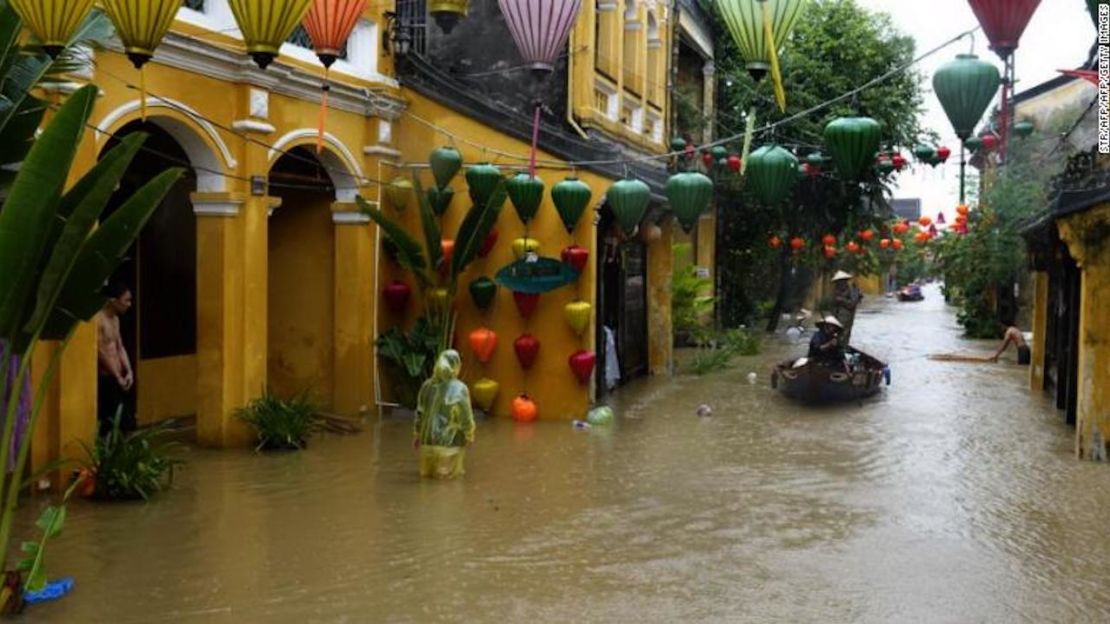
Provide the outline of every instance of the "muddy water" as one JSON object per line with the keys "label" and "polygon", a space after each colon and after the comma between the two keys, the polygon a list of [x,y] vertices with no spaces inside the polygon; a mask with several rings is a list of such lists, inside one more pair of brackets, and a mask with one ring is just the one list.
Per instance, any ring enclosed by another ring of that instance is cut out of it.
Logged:
{"label": "muddy water", "polygon": [[[1110,467],[1074,461],[1071,432],[1047,401],[1026,392],[1025,369],[1011,365],[937,363],[924,359],[928,352],[988,349],[960,339],[952,316],[932,290],[923,304],[876,301],[858,317],[856,335],[860,346],[892,362],[894,383],[880,399],[829,409],[802,409],[781,399],[768,388],[767,364],[796,348],[776,342],[762,355],[714,377],[648,381],[625,391],[617,406],[621,419],[613,431],[576,432],[563,422],[521,428],[507,422],[484,422],[463,483],[421,483],[416,477],[407,424],[386,419],[360,437],[324,439],[302,454],[274,456],[192,450],[175,488],[150,505],[74,505],[66,535],[51,550],[51,572],[76,576],[77,590],[64,601],[32,609],[25,621],[76,622],[727,622],[731,621],[924,622],[1106,621],[1110,616],[1110,543],[1103,528],[1110,505]],[[693,412],[701,402],[712,405],[714,417],[700,420]],[[744,380],[751,369],[760,372],[755,386]]]}

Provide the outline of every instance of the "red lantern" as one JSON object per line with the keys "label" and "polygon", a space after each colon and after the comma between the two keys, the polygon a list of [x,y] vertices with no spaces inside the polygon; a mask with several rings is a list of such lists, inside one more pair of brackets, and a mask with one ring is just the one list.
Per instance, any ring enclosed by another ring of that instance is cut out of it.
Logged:
{"label": "red lantern", "polygon": [[479,257],[486,258],[492,250],[498,240],[499,234],[497,230],[493,228],[487,236],[478,252]]}
{"label": "red lantern", "polygon": [[962,204],[957,207],[957,212],[958,214],[966,217],[969,213],[969,208],[966,204]]}
{"label": "red lantern", "polygon": [[769,246],[773,249],[777,249],[781,248],[782,244],[782,240],[777,236],[771,236],[768,242]]}
{"label": "red lantern", "polygon": [[892,242],[892,246],[895,251],[904,249],[904,242],[900,239],[894,239]]}
{"label": "red lantern", "polygon": [[859,244],[854,241],[850,241],[846,247],[849,252],[857,254],[861,253],[862,248]]}
{"label": "red lantern", "polygon": [[303,21],[303,25],[313,44],[314,50],[325,68],[325,75],[321,105],[318,122],[317,153],[322,152],[328,111],[328,97],[330,90],[328,79],[330,68],[342,54],[347,42],[367,4],[366,0],[315,0],[311,6]]}
{"label": "red lantern", "polygon": [[539,294],[517,292],[513,292],[513,298],[516,305],[521,316],[526,319],[532,315],[537,307],[540,296]]}
{"label": "red lantern", "polygon": [[895,153],[892,158],[892,162],[895,170],[900,171],[904,168],[907,162],[904,156],[899,153]]}
{"label": "red lantern", "polygon": [[696,148],[692,145],[687,145],[685,149],[685,157],[692,160],[696,155]]}
{"label": "red lantern", "polygon": [[538,416],[538,408],[535,403],[525,394],[521,394],[513,399],[511,406],[511,416],[516,422],[529,423],[535,421]]}
{"label": "red lantern", "polygon": [[903,221],[896,224],[893,228],[894,233],[897,235],[902,235],[906,234],[909,230],[909,224]]}
{"label": "red lantern", "polygon": [[795,252],[799,251],[805,247],[805,240],[799,237],[793,237],[790,242],[791,247]]}
{"label": "red lantern", "polygon": [[741,170],[742,166],[742,161],[739,156],[734,154],[729,156],[727,161],[727,165],[729,169],[735,173],[737,173]]}
{"label": "red lantern", "polygon": [[584,350],[580,350],[569,356],[568,363],[573,373],[580,383],[585,384],[589,382],[596,363],[596,354]]}
{"label": "red lantern", "polygon": [[488,328],[480,328],[471,332],[469,336],[469,340],[471,348],[479,362],[485,364],[490,361],[497,346],[497,334]]}
{"label": "red lantern", "polygon": [[942,162],[946,162],[951,155],[951,151],[949,148],[942,146],[936,150],[936,155],[938,159]]}
{"label": "red lantern", "polygon": [[575,245],[571,245],[562,250],[561,257],[563,262],[575,269],[576,272],[581,273],[585,270],[589,259],[589,251],[581,246]]}
{"label": "red lantern", "polygon": [[837,237],[831,234],[826,234],[822,239],[822,243],[826,246],[835,246],[837,242]]}
{"label": "red lantern", "polygon": [[997,137],[993,134],[985,134],[980,137],[982,141],[982,146],[985,151],[990,151],[994,150],[997,146],[998,141]]}
{"label": "red lantern", "polygon": [[714,157],[712,153],[708,151],[703,152],[702,159],[704,165],[707,169],[711,169],[715,162]]}
{"label": "red lantern", "polygon": [[928,242],[930,237],[928,232],[923,231],[917,233],[914,237],[915,241],[923,245]]}
{"label": "red lantern", "polygon": [[918,221],[921,227],[927,227],[931,225],[932,221],[930,217],[926,216],[921,216]]}
{"label": "red lantern", "polygon": [[991,48],[1003,59],[1007,59],[1018,46],[1019,41],[1041,0],[968,0],[991,44]]}
{"label": "red lantern", "polygon": [[399,280],[394,280],[383,289],[383,296],[390,312],[399,315],[404,313],[412,293],[411,287],[406,283]]}
{"label": "red lantern", "polygon": [[886,238],[884,238],[880,240],[879,245],[881,249],[885,250],[891,247],[891,240]]}
{"label": "red lantern", "polygon": [[514,350],[522,369],[529,370],[534,364],[540,348],[540,343],[535,337],[530,334],[523,334],[514,341]]}
{"label": "red lantern", "polygon": [[824,255],[827,259],[831,260],[835,258],[837,254],[837,249],[832,246],[825,246],[823,250]]}
{"label": "red lantern", "polygon": [[807,162],[802,164],[802,169],[804,174],[810,177],[817,176],[820,172],[820,167]]}
{"label": "red lantern", "polygon": [[875,235],[874,231],[870,229],[867,229],[860,232],[860,237],[862,241],[866,243],[872,241]]}

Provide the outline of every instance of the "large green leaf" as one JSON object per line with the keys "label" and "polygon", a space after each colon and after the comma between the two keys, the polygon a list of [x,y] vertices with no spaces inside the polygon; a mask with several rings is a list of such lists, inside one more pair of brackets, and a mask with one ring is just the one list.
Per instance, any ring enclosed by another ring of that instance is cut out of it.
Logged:
{"label": "large green leaf", "polygon": [[103,212],[119,182],[146,139],[145,134],[137,133],[126,137],[71,189],[61,201],[57,216],[56,230],[47,242],[48,248],[53,250],[45,267],[41,273],[34,311],[23,330],[32,336],[46,320],[52,309],[85,241]]}
{"label": "large green leaf", "polygon": [[18,43],[22,24],[17,14],[5,2],[0,7],[0,76],[7,75],[7,70],[14,61],[19,51]]}
{"label": "large green leaf", "polygon": [[427,286],[430,281],[427,274],[428,266],[418,242],[414,239],[399,225],[388,217],[379,209],[372,207],[361,197],[356,197],[356,201],[360,207],[361,212],[367,215],[379,226],[386,237],[397,249],[398,261],[408,270],[413,273],[422,286]]}
{"label": "large green leaf", "polygon": [[468,265],[473,261],[485,240],[496,223],[506,199],[507,192],[505,183],[501,181],[485,205],[472,207],[461,224],[455,242],[455,252],[452,261],[452,277],[456,278],[463,273]]}
{"label": "large green leaf", "polygon": [[96,86],[87,86],[74,93],[61,108],[42,133],[23,163],[0,213],[0,335],[11,335],[18,325],[20,313],[25,309],[28,296],[36,280],[36,268],[69,171],[73,161],[97,92]]}
{"label": "large green leaf", "polygon": [[106,281],[117,268],[127,250],[135,240],[150,217],[172,187],[184,173],[184,169],[172,168],[161,173],[141,188],[95,230],[82,247],[59,295],[43,335],[46,339],[59,339],[65,336],[76,322],[89,320],[101,309],[106,300],[100,291]]}
{"label": "large green leaf", "polygon": [[419,201],[420,214],[422,227],[431,268],[435,270],[440,264],[443,258],[442,237],[441,231],[436,219],[436,214],[425,193],[418,175],[413,173],[414,188]]}

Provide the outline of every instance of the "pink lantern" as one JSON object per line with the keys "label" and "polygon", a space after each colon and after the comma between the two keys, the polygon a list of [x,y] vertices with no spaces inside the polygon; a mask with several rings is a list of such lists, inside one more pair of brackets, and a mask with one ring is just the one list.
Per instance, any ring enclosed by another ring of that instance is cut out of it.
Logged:
{"label": "pink lantern", "polygon": [[571,29],[579,13],[582,0],[499,0],[500,7],[517,45],[524,59],[534,70],[550,72],[565,47]]}

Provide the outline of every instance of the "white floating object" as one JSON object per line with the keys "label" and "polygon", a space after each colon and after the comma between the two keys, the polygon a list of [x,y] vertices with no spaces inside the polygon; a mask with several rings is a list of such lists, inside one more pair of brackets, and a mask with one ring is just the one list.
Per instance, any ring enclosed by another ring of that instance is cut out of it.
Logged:
{"label": "white floating object", "polygon": [[749,384],[753,385],[756,383],[757,379],[757,373],[755,372],[749,372],[747,376],[747,380]]}
{"label": "white floating object", "polygon": [[707,404],[700,404],[697,409],[696,412],[699,417],[708,417],[712,416],[712,408]]}

